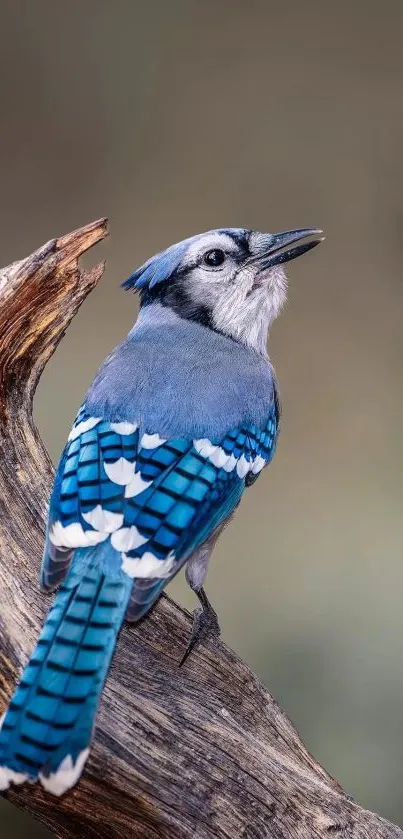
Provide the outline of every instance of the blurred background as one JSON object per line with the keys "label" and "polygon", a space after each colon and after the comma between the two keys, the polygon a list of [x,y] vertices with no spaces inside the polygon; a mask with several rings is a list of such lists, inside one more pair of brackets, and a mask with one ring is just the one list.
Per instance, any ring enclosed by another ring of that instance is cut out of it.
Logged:
{"label": "blurred background", "polygon": [[[106,257],[108,266],[100,285],[86,301],[42,379],[36,399],[36,420],[53,457],[57,459],[78,405],[103,357],[123,338],[136,316],[137,300],[118,286],[147,256],[195,232],[219,226],[244,226],[266,231],[302,226],[322,226],[328,239],[319,249],[290,265],[289,303],[271,333],[269,347],[280,381],[284,413],[277,457],[245,498],[236,519],[218,545],[208,580],[208,590],[220,616],[224,639],[250,664],[293,720],[312,753],[361,804],[403,825],[403,716],[402,407],[403,114],[401,41],[403,10],[401,0],[282,3],[265,0],[170,0],[117,0],[26,1],[0,0],[0,152],[1,196],[0,265],[25,256],[47,240],[107,214],[112,236],[85,259],[86,266]],[[0,803],[4,837],[44,834],[4,802]],[[170,586],[170,593],[191,609],[195,602],[181,579]]]}

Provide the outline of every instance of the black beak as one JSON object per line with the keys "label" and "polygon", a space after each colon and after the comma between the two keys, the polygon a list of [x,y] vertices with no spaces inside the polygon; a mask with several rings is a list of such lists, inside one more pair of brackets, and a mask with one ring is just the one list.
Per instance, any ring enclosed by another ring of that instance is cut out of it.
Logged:
{"label": "black beak", "polygon": [[[319,229],[311,229],[299,229],[287,231],[275,234],[271,238],[269,249],[258,259],[262,270],[287,262],[307,252],[318,245],[325,237],[319,236],[323,231]],[[287,246],[309,237],[316,237],[291,248]]]}

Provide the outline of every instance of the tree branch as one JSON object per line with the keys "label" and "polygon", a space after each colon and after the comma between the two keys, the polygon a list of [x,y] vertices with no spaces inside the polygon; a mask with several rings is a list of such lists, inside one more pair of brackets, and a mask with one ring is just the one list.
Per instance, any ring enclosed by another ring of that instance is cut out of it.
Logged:
{"label": "tree branch", "polygon": [[[178,661],[189,637],[190,617],[167,597],[161,599],[148,619],[135,628],[124,627],[102,699],[93,749],[83,778],[75,789],[57,800],[37,785],[12,787],[7,794],[10,801],[30,812],[59,837],[169,839],[323,839],[327,837],[403,839],[403,831],[354,804],[306,750],[288,719],[248,667],[223,644],[211,642],[193,655],[184,669],[178,669]],[[43,541],[45,513],[53,470],[32,418],[32,398],[41,373],[83,300],[102,276],[103,264],[88,272],[78,269],[79,256],[106,236],[106,220],[101,220],[41,247],[36,253],[0,272],[0,715],[5,708],[33,646],[51,600],[39,592],[38,573]]]}

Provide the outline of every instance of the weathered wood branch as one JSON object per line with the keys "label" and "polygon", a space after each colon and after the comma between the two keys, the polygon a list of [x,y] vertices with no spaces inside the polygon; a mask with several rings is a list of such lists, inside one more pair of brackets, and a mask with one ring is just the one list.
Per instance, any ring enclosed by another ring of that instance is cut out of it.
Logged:
{"label": "weathered wood branch", "polygon": [[[53,830],[57,837],[172,839],[323,839],[327,837],[403,839],[403,831],[355,804],[309,754],[292,725],[253,673],[224,644],[210,643],[195,653],[182,670],[177,665],[190,633],[189,615],[164,596],[148,619],[136,628],[123,628],[102,700],[93,750],[80,784],[61,799],[53,798],[38,785],[11,788],[7,797]],[[79,256],[106,236],[106,221],[102,220],[45,245],[28,258],[0,271],[0,715],[4,710],[31,650],[51,600],[39,592],[38,571],[42,548],[46,506],[53,469],[32,419],[32,398],[41,373],[81,303],[102,276],[103,264],[88,272],[78,269]]]}

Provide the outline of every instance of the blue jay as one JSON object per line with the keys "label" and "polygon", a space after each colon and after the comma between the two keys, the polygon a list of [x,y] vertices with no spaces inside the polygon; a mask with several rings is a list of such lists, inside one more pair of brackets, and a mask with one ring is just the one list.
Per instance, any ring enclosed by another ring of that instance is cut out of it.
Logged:
{"label": "blue jay", "polygon": [[274,455],[281,414],[276,380],[266,349],[268,329],[285,301],[286,279],[282,265],[321,242],[319,229],[300,229],[271,235],[243,229],[219,229],[189,238],[149,259],[123,285],[140,292],[140,312],[133,329],[101,366],[78,413],[59,463],[50,502],[40,583],[47,590],[59,589],[34,651],[2,721],[0,732],[0,788],[39,779],[45,789],[59,796],[78,782],[87,758],[101,693],[123,619],[134,622],[144,616],[176,573],[186,564],[186,578],[200,599],[187,652],[209,634],[219,632],[217,618],[203,589],[210,554],[221,531],[232,515],[246,487],[253,483]]}

